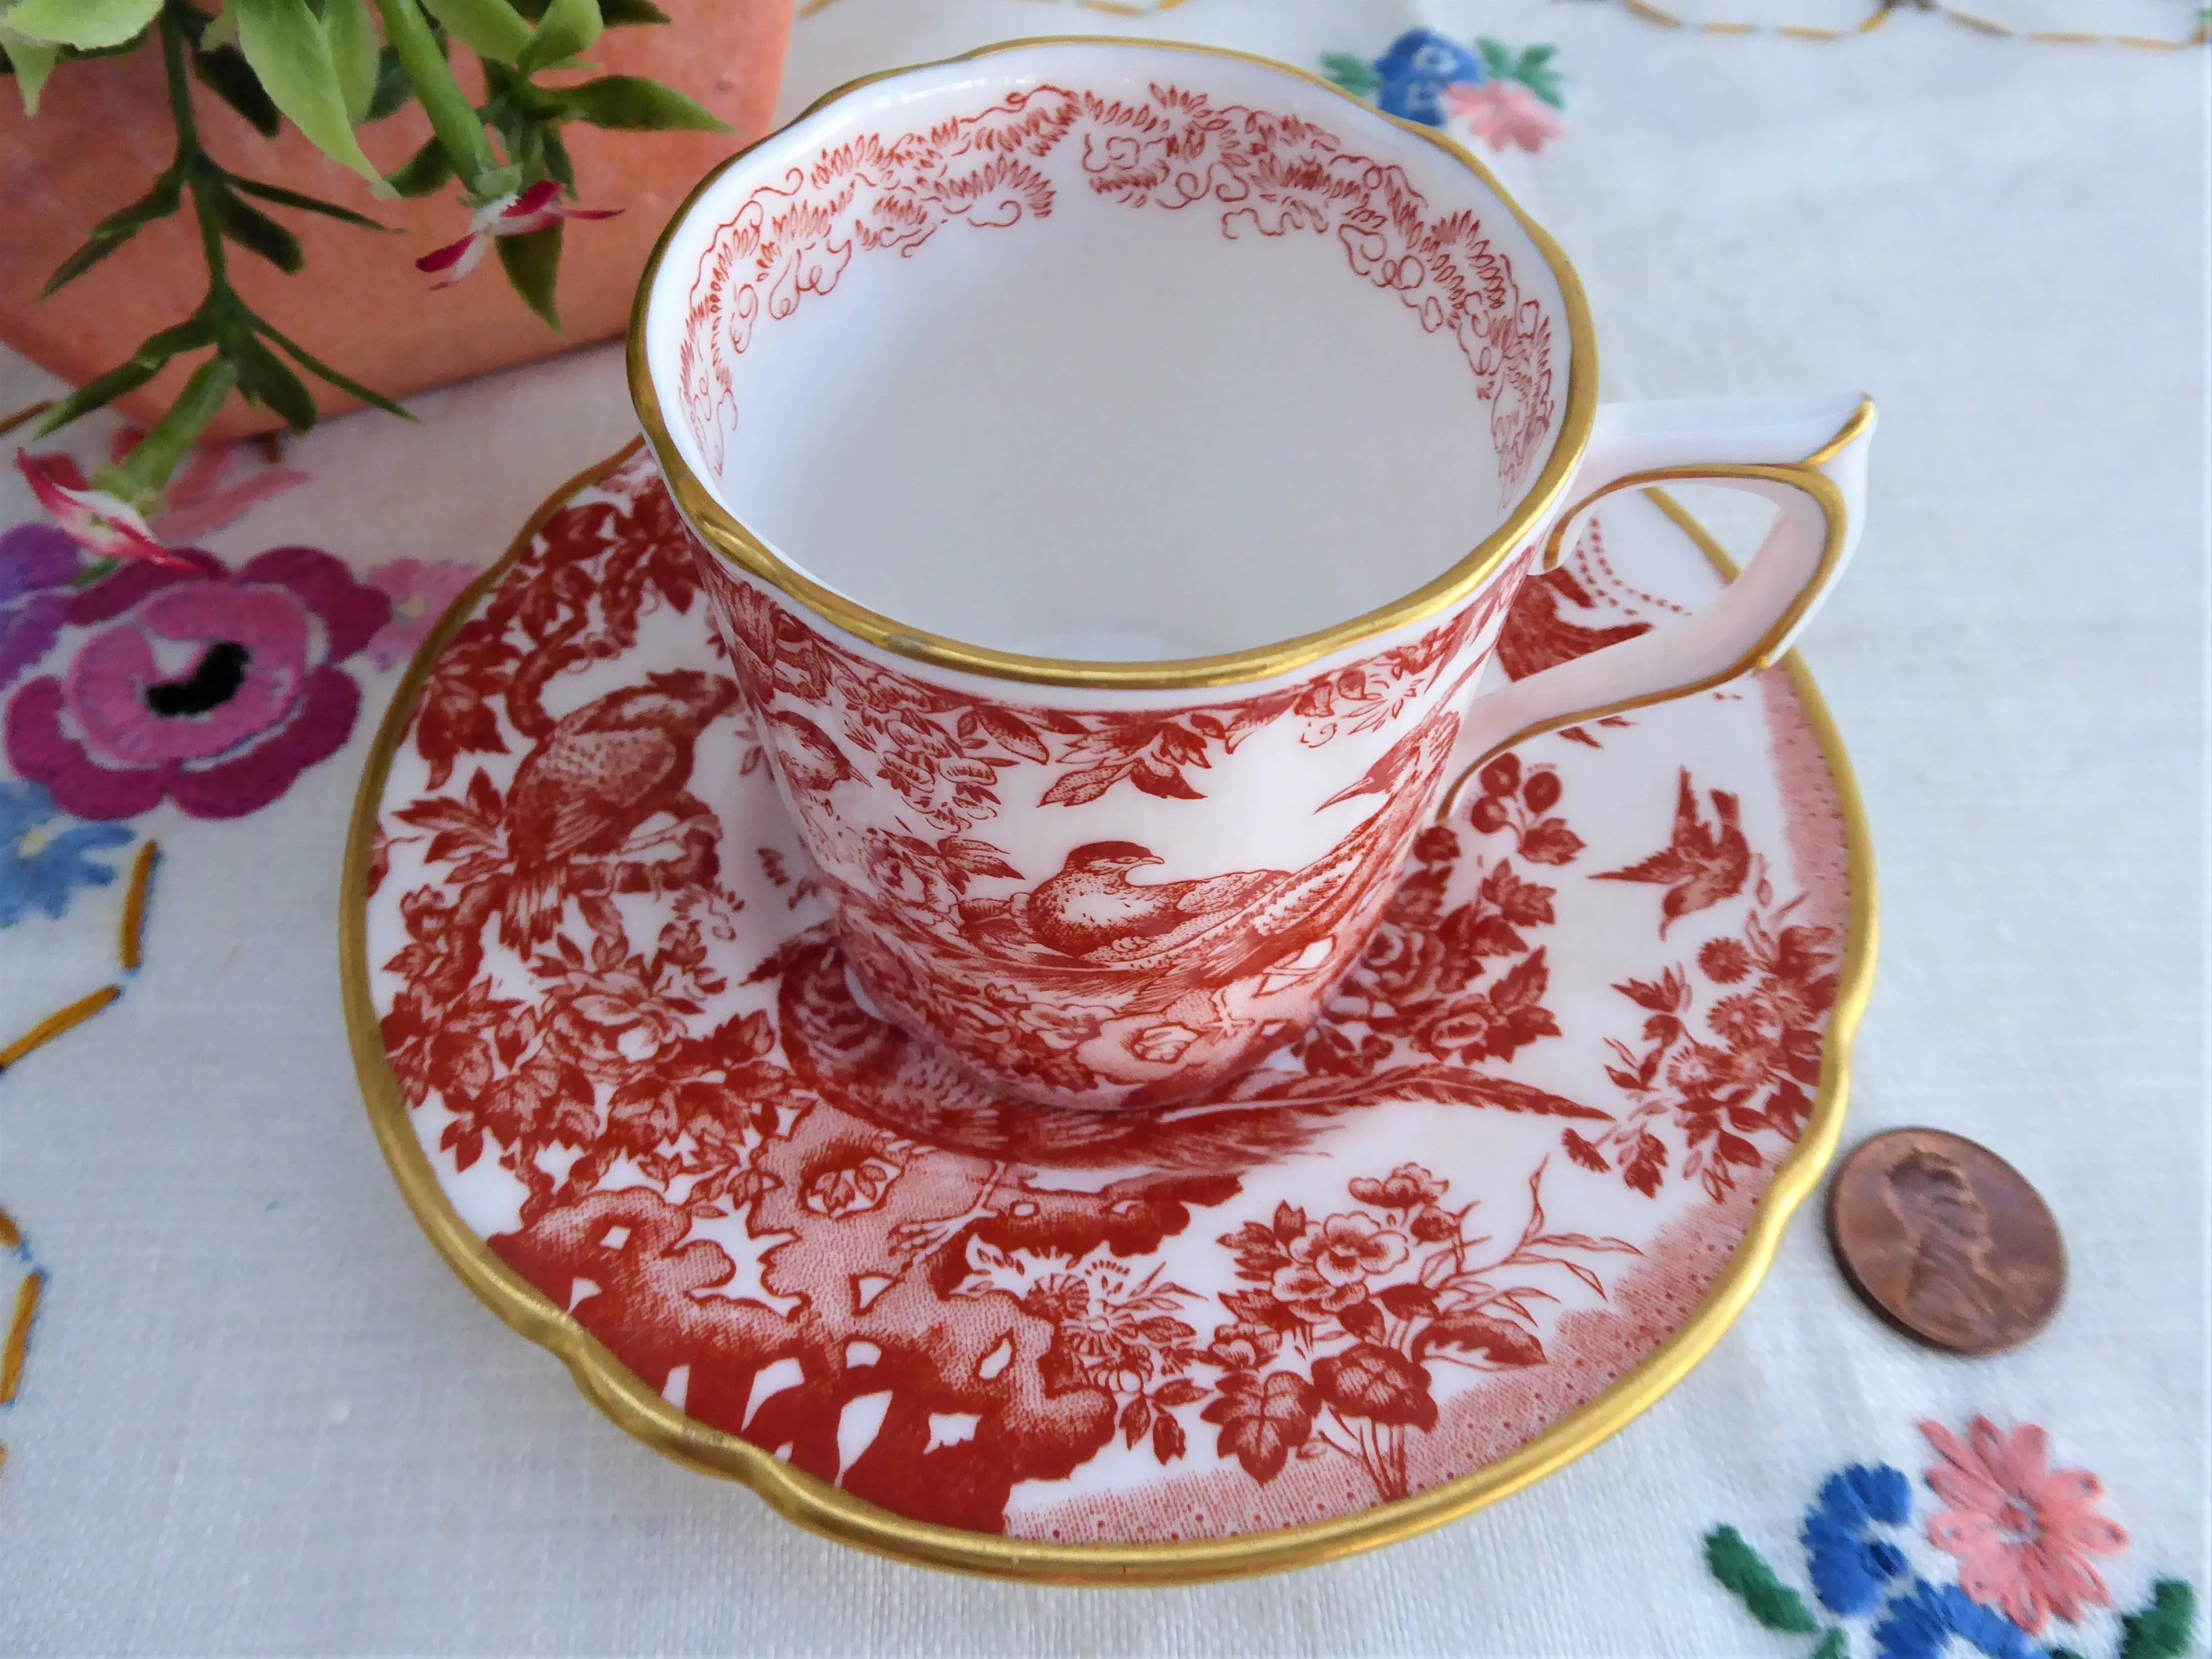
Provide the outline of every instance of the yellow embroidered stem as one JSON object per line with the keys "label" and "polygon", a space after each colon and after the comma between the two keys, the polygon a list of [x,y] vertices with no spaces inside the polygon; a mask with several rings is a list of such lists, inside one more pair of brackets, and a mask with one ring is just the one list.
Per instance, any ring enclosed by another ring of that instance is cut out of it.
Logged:
{"label": "yellow embroidered stem", "polygon": [[0,1073],[3,1073],[40,1048],[101,1012],[121,995],[121,988],[111,984],[48,1017],[3,1048],[0,1048]]}
{"label": "yellow embroidered stem", "polygon": [[3,417],[0,417],[0,435],[3,435],[44,414],[52,405],[50,400],[40,400]]}
{"label": "yellow embroidered stem", "polygon": [[19,1389],[31,1329],[42,1291],[44,1273],[33,1272],[20,1285],[13,1318],[3,1350],[0,1350],[0,1406],[12,1403]]}
{"label": "yellow embroidered stem", "polygon": [[122,970],[126,974],[135,974],[141,967],[143,935],[150,879],[158,858],[158,843],[150,839],[141,846],[132,867],[118,929],[118,951]]}
{"label": "yellow embroidered stem", "polygon": [[12,1251],[21,1249],[23,1240],[20,1228],[3,1207],[0,1207],[0,1249]]}

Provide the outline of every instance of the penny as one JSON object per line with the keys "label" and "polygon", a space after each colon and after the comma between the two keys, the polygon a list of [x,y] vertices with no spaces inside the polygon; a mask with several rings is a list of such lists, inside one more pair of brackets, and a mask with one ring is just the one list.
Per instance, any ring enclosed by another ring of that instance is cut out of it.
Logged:
{"label": "penny", "polygon": [[2063,1297],[2068,1275],[2063,1243],[2054,1218],[2039,1194],[2017,1171],[1982,1146],[1942,1131],[1910,1127],[1880,1134],[1854,1150],[1834,1178],[1828,1206],[1829,1238],[1846,1279],[1871,1307],[1905,1333],[1935,1346],[1964,1355],[1993,1354],[2020,1346],[2047,1327]]}

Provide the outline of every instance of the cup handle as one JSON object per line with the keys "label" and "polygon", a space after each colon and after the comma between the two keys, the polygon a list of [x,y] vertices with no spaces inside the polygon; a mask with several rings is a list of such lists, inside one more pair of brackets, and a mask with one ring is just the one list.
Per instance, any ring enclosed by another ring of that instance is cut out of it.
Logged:
{"label": "cup handle", "polygon": [[1867,446],[1876,421],[1872,401],[1856,395],[1814,399],[1726,399],[1637,404],[1601,408],[1575,487],[1583,493],[1553,520],[1542,546],[1541,568],[1553,569],[1582,520],[1602,498],[1620,491],[1690,481],[1738,488],[1775,502],[1781,514],[1747,569],[1715,600],[1682,620],[1549,668],[1472,700],[1464,710],[1437,820],[1449,818],[1475,771],[1497,753],[1548,731],[1700,691],[1779,659],[1843,569],[1855,547],[1863,506]]}

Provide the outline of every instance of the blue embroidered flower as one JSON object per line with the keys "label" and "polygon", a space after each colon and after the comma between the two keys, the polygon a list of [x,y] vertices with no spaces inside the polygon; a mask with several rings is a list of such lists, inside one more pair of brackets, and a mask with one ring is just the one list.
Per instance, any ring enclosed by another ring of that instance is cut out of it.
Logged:
{"label": "blue embroidered flower", "polygon": [[115,823],[88,824],[49,832],[45,828],[56,815],[51,793],[40,784],[0,780],[0,928],[14,925],[36,908],[58,920],[65,911],[73,889],[108,884],[116,878],[114,868],[85,856],[89,853],[128,843],[136,833],[128,825]]}
{"label": "blue embroidered flower", "polygon": [[1416,28],[1401,34],[1373,65],[1381,81],[1376,94],[1378,106],[1389,114],[1439,128],[1446,125],[1442,94],[1448,86],[1482,84],[1488,77],[1485,64],[1477,52],[1429,29]]}
{"label": "blue embroidered flower", "polygon": [[63,624],[69,586],[83,564],[76,544],[58,528],[42,522],[18,526],[0,533],[0,689],[4,689],[52,648]]}
{"label": "blue embroidered flower", "polygon": [[1908,1479],[1894,1468],[1852,1466],[1831,1475],[1820,1488],[1814,1504],[1807,1515],[1800,1537],[1808,1553],[1810,1576],[1820,1603],[1834,1613],[1848,1615],[1869,1612],[1881,1598],[1889,1582],[1905,1574],[1906,1557],[1894,1543],[1867,1535],[1870,1525],[1899,1526],[1911,1515],[1911,1492]]}
{"label": "blue embroidered flower", "polygon": [[1972,1601],[1954,1583],[1938,1587],[1917,1577],[1911,1589],[1893,1599],[1872,1632],[1879,1659],[1944,1659],[1954,1635],[1986,1659],[2044,1659],[2017,1626],[1997,1613]]}

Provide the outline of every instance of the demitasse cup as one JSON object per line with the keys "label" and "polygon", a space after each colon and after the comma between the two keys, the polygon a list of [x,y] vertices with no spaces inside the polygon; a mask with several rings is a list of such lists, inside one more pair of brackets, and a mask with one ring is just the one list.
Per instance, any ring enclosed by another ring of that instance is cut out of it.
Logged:
{"label": "demitasse cup", "polygon": [[[631,391],[660,467],[700,542],[703,580],[777,786],[827,886],[859,998],[1001,1095],[1054,1106],[1128,1109],[1187,1099],[1220,1085],[1306,1028],[1365,945],[1413,838],[1490,754],[1537,732],[1707,687],[1778,657],[1845,563],[1856,534],[1872,410],[1860,397],[1598,407],[1593,325],[1563,253],[1463,149],[1286,66],[1204,46],[1059,39],[1016,43],[854,83],[719,168],[675,216],[645,276],[629,341]],[[1680,479],[1734,484],[1780,509],[1756,559],[1722,598],[1673,625],[1475,695],[1516,589],[1607,493]]]}

